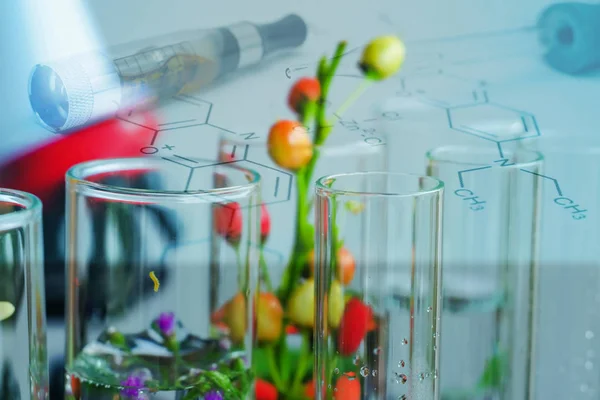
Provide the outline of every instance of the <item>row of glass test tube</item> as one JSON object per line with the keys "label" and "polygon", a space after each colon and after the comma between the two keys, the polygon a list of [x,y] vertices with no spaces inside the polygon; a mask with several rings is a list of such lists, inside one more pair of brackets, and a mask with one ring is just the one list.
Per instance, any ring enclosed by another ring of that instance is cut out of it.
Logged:
{"label": "row of glass test tube", "polygon": [[[597,399],[600,377],[596,372],[597,270],[598,221],[592,207],[598,204],[598,149],[577,144],[577,139],[550,139],[505,150],[505,161],[498,163],[496,150],[485,147],[440,147],[425,154],[426,172],[422,176],[380,171],[388,169],[387,148],[353,140],[326,146],[316,170],[315,201],[316,243],[314,369],[325,385],[316,385],[317,398],[330,398],[336,382],[347,371],[333,362],[336,351],[332,337],[326,334],[330,311],[325,300],[331,288],[331,261],[340,238],[356,259],[355,279],[343,291],[357,294],[374,310],[375,326],[350,356],[360,369],[360,399],[537,399],[540,386],[554,386],[556,375],[541,373],[540,364],[552,364],[561,377],[556,384],[562,398]],[[169,355],[148,332],[148,327],[160,325],[165,312],[174,312],[176,333],[186,338],[180,350],[203,355],[214,335],[210,314],[246,287],[246,311],[252,310],[253,291],[259,278],[260,244],[260,203],[271,195],[270,176],[244,168],[270,163],[264,143],[250,145],[225,135],[218,144],[218,154],[233,154],[227,164],[205,163],[182,170],[181,165],[161,158],[94,161],[74,167],[67,175],[67,393],[78,391],[78,398],[104,398],[127,389],[111,380],[134,367],[156,377]],[[43,274],[42,203],[31,194],[2,189],[0,196],[0,354],[2,361],[1,399],[48,399]],[[237,202],[244,226],[235,250],[225,236],[215,240],[214,207]],[[294,200],[270,205],[271,237],[284,238],[293,226]],[[124,333],[124,341],[145,356],[139,365],[110,364],[116,350],[107,348],[116,332]],[[152,234],[152,220],[162,215],[174,219],[173,231],[164,236]],[[247,358],[253,359],[254,331],[245,326],[241,348]],[[162,185],[150,189],[139,176],[141,170],[162,176]],[[267,261],[276,281],[287,262],[273,258]],[[546,289],[558,278],[563,283],[561,294]],[[232,152],[237,146],[248,146],[239,161]],[[248,261],[243,269],[231,268],[237,258]],[[130,226],[137,225],[144,236],[135,235]],[[205,368],[206,360],[199,358],[197,368]],[[539,307],[550,299],[552,307]]]}

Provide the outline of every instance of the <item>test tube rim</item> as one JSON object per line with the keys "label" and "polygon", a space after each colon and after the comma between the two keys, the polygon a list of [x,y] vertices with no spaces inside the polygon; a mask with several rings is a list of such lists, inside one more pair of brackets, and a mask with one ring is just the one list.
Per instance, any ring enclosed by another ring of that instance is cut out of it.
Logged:
{"label": "test tube rim", "polygon": [[[360,171],[362,172],[342,173],[327,175],[320,178],[316,181],[316,192],[318,196],[322,197],[345,196],[343,197],[396,198],[408,198],[425,197],[437,194],[443,192],[445,186],[443,181],[436,178],[424,175],[408,173],[384,171]],[[422,189],[415,191],[408,191],[404,193],[368,192],[338,189],[332,188],[327,186],[326,182],[332,179],[360,177],[374,177],[376,176],[384,176],[398,178],[408,178],[416,180],[424,180],[432,183],[426,189]]]}
{"label": "test tube rim", "polygon": [[36,196],[30,193],[18,190],[4,188],[0,188],[0,201],[21,207],[21,209],[4,214],[0,214],[0,233],[6,232],[26,226],[30,224],[37,219],[40,219],[42,214],[42,201]]}
{"label": "test tube rim", "polygon": [[[102,198],[107,200],[126,201],[146,203],[182,203],[186,204],[201,203],[216,203],[233,201],[237,198],[243,199],[260,193],[261,177],[255,170],[228,165],[232,163],[217,163],[213,165],[246,172],[249,179],[248,184],[201,190],[157,190],[121,187],[114,185],[90,181],[88,177],[108,172],[148,169],[151,162],[168,165],[169,161],[147,157],[129,157],[127,158],[110,158],[83,162],[75,165],[68,170],[66,174],[67,189],[72,188],[78,192],[88,193],[92,197]],[[102,165],[108,165],[114,166],[125,165],[130,168],[109,168],[101,169]],[[90,170],[95,173],[83,173]]]}

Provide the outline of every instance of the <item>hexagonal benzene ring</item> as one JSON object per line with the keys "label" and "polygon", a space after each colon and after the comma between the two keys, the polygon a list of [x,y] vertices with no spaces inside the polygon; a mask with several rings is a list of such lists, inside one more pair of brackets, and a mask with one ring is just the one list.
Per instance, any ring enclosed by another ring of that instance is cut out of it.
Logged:
{"label": "hexagonal benzene ring", "polygon": [[225,129],[209,124],[201,124],[203,125],[184,127],[172,130],[160,130],[153,142],[154,152],[163,157],[174,158],[184,158],[193,160],[200,159],[218,162],[219,142],[224,134],[235,136],[237,135]]}
{"label": "hexagonal benzene ring", "polygon": [[479,104],[488,102],[488,98],[485,86],[480,83],[468,81],[463,78],[451,76],[444,73],[427,74],[411,76],[402,79],[397,95],[402,96],[408,96],[416,98],[420,101],[439,107],[446,108],[466,105]]}
{"label": "hexagonal benzene ring", "polygon": [[503,106],[491,103],[479,104],[449,108],[447,112],[449,125],[451,129],[479,137],[491,141],[498,142],[498,143],[540,136],[540,132],[535,117],[528,113],[516,110]]}
{"label": "hexagonal benzene ring", "polygon": [[[290,200],[292,188],[292,174],[248,160],[242,159],[219,164],[234,165],[249,169],[258,173],[261,177],[262,195],[262,202],[265,204],[274,204]],[[192,190],[207,186],[206,175],[196,173],[197,169],[213,166],[218,164],[213,163],[212,165],[194,166],[192,172],[187,190]]]}
{"label": "hexagonal benzene ring", "polygon": [[[173,98],[163,105],[157,108],[157,120],[159,121],[158,128],[161,131],[176,129],[206,124],[209,119],[212,107],[212,103],[193,97],[186,95],[181,95]],[[136,112],[129,110],[124,110],[118,114],[121,119],[136,123]]]}

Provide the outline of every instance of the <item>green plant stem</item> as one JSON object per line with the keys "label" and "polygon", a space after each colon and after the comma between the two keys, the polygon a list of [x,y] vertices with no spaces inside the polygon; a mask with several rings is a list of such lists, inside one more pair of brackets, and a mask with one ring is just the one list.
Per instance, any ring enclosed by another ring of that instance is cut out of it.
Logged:
{"label": "green plant stem", "polygon": [[[309,221],[309,216],[313,205],[313,201],[309,194],[315,168],[320,155],[320,149],[333,129],[334,124],[328,122],[326,115],[326,107],[329,91],[333,77],[340,63],[347,44],[346,42],[340,42],[329,66],[325,57],[321,59],[316,75],[321,87],[321,94],[315,108],[309,108],[301,118],[301,123],[306,127],[309,120],[314,119],[315,131],[313,143],[314,147],[313,155],[305,167],[296,172],[297,204],[297,217],[294,242],[291,257],[285,270],[279,293],[280,301],[285,309],[296,284],[300,278],[306,263],[310,251],[314,249],[314,228]],[[295,393],[299,388],[306,374],[306,368],[311,356],[310,344],[306,333],[303,333],[303,348],[300,361],[291,385],[291,393]],[[277,377],[273,376],[273,381],[278,380],[280,386],[289,387],[289,371],[285,370],[283,359],[287,352],[287,335],[285,331],[280,337],[273,350],[280,355],[279,367],[282,369]],[[342,107],[342,112],[357,99],[364,89],[363,85]],[[335,242],[337,247],[337,227],[333,228]],[[279,391],[284,393],[275,381]],[[333,261],[335,266],[335,255]]]}
{"label": "green plant stem", "polygon": [[268,357],[269,370],[274,383],[279,392],[285,392],[285,385],[282,379],[277,366],[277,360],[275,351],[273,347],[269,346],[267,349]]}
{"label": "green plant stem", "polygon": [[306,374],[306,370],[309,363],[312,358],[312,353],[310,347],[310,339],[309,334],[303,333],[302,347],[301,351],[300,358],[293,381],[292,386],[292,393],[296,393],[300,388],[302,381]]}
{"label": "green plant stem", "polygon": [[[338,67],[347,44],[346,42],[339,42],[331,64],[329,67],[324,57],[321,61],[317,73],[321,88],[321,95],[318,101],[315,117],[316,119],[314,144],[315,148],[314,153],[307,166],[296,172],[297,198],[297,216],[295,240],[292,255],[284,276],[283,289],[280,297],[285,308],[294,286],[301,274],[309,252],[314,246],[314,229],[308,221],[308,217],[310,212],[311,200],[308,195],[316,163],[320,155],[319,147],[324,143],[334,125],[327,124],[326,113],[326,104],[330,86],[335,72]],[[302,115],[302,123],[306,126],[306,115]]]}
{"label": "green plant stem", "polygon": [[268,292],[272,292],[272,283],[270,279],[269,273],[266,261],[264,255],[264,245],[261,245],[260,250],[259,262],[261,271],[262,279],[264,283],[266,286]]}

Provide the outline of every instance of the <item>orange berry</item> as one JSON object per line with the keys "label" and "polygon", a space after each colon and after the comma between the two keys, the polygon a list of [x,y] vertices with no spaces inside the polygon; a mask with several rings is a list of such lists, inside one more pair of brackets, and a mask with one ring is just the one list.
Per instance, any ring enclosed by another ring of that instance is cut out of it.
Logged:
{"label": "orange berry", "polygon": [[283,326],[283,318],[284,312],[279,300],[274,294],[268,292],[264,292],[259,295],[257,303],[257,337],[259,341],[273,341],[279,338],[281,334]]}
{"label": "orange berry", "polygon": [[350,251],[345,248],[341,248],[338,252],[337,257],[337,275],[342,284],[346,286],[350,284],[354,277],[356,267],[354,258]]}
{"label": "orange berry", "polygon": [[[345,286],[349,285],[352,281],[354,277],[356,266],[355,260],[353,256],[349,250],[345,248],[338,249],[338,252],[336,262],[336,275],[338,280]],[[314,276],[315,262],[315,252],[313,249],[309,254],[308,259],[308,263],[310,270],[311,276]]]}
{"label": "orange berry", "polygon": [[297,170],[307,165],[313,155],[313,145],[310,137],[305,127],[296,121],[288,120],[280,120],[273,125],[270,130],[268,140],[268,151],[271,158],[278,166],[290,170]]}
{"label": "orange berry", "polygon": [[361,384],[356,375],[352,373],[349,373],[344,375],[337,380],[334,392],[334,398],[341,400],[360,400],[361,396]]}
{"label": "orange berry", "polygon": [[299,79],[292,87],[289,93],[288,102],[289,107],[298,114],[302,114],[305,110],[306,104],[308,103],[317,101],[321,94],[320,82],[316,78],[310,77],[305,77]]}
{"label": "orange berry", "polygon": [[[316,386],[315,381],[316,380],[312,379],[304,385],[304,394],[306,398],[311,400],[315,399],[316,395]],[[327,392],[327,386],[325,382],[323,380],[322,389],[322,393],[324,396]]]}
{"label": "orange berry", "polygon": [[236,343],[242,342],[246,334],[246,318],[247,314],[246,309],[246,299],[242,293],[238,293],[227,303],[226,308],[224,321],[229,328],[230,339]]}

